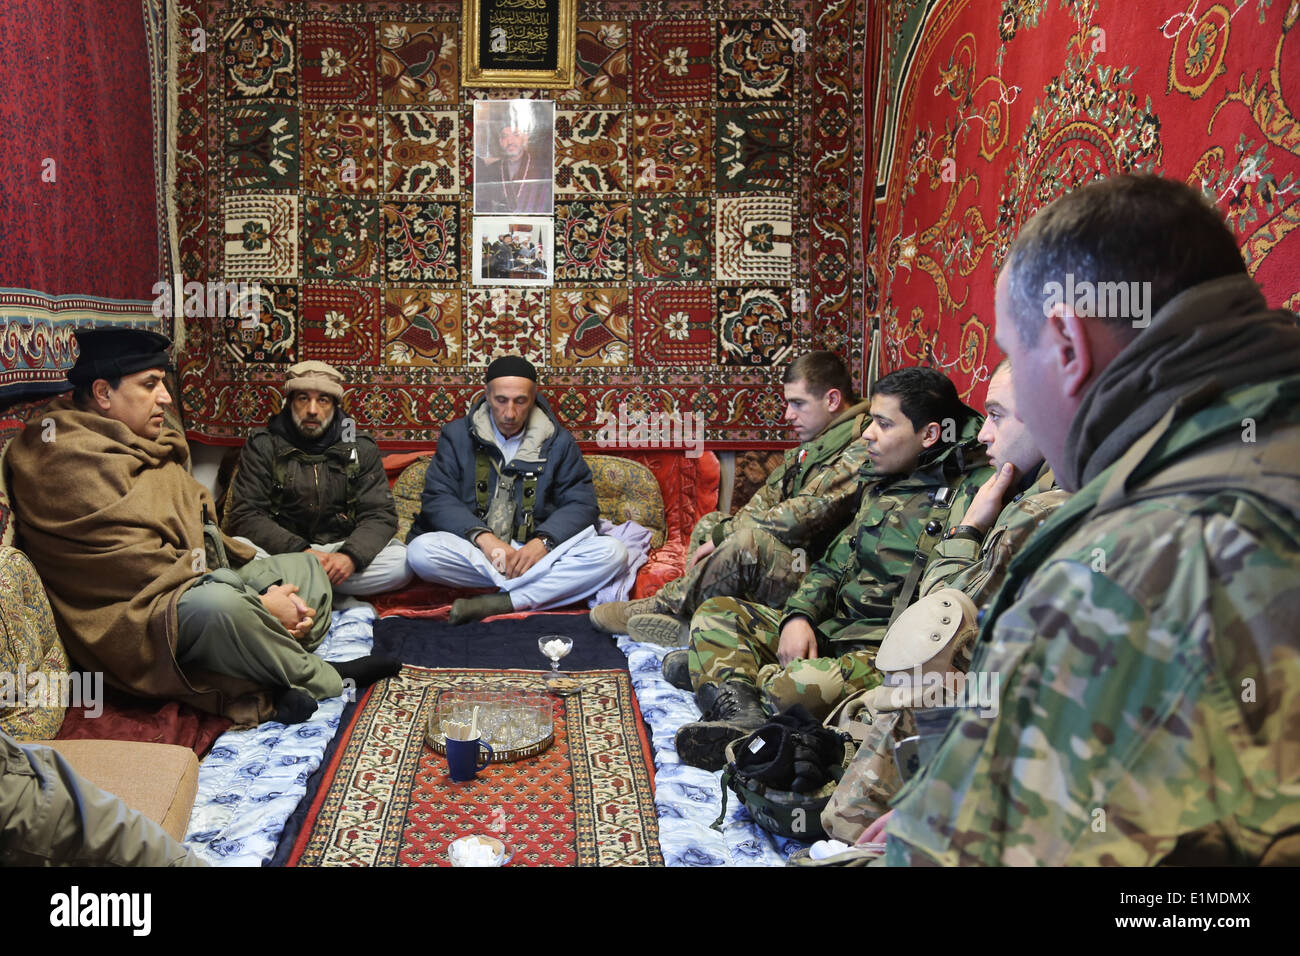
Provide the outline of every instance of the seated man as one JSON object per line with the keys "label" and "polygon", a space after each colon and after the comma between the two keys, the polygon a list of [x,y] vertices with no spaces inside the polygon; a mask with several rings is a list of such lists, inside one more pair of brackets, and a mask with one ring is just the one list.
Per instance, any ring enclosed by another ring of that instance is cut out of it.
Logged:
{"label": "seated man", "polygon": [[619,540],[596,533],[599,511],[591,473],[570,433],[562,428],[536,388],[537,370],[521,356],[503,356],[486,368],[486,397],[478,400],[467,415],[443,428],[421,498],[421,508],[408,537],[408,563],[415,574],[425,580],[460,587],[497,587],[500,593],[455,600],[449,621],[458,624],[496,614],[557,607],[587,598],[626,568],[628,552]]}
{"label": "seated man", "polygon": [[[1300,777],[1295,728],[1300,720],[1300,462],[1300,331],[1295,314],[1269,308],[1220,214],[1194,187],[1153,176],[1115,176],[1077,188],[1036,213],[1012,244],[996,286],[996,341],[1011,359],[1018,411],[1071,500],[1031,537],[983,619],[973,667],[1001,675],[997,707],[959,710],[935,754],[898,795],[886,831],[889,864],[1156,865],[1294,865],[1300,861]],[[1134,292],[1126,308],[1103,305],[1102,287]],[[1059,293],[1066,284],[1080,294],[1065,302]]]}
{"label": "seated man", "polygon": [[986,418],[978,437],[985,445],[994,473],[977,492],[959,523],[949,529],[935,546],[921,580],[921,597],[948,586],[964,591],[979,609],[991,601],[1001,586],[1011,560],[1038,526],[1070,497],[1059,485],[1023,421],[1016,414],[1012,371],[1008,359],[1002,359],[989,380],[985,402]]}
{"label": "seated man", "polygon": [[590,614],[594,626],[609,633],[628,633],[634,640],[679,647],[688,640],[690,617],[705,599],[727,595],[774,607],[783,604],[827,546],[851,518],[857,502],[859,469],[868,462],[866,441],[861,438],[869,420],[868,402],[855,402],[851,378],[841,359],[829,351],[803,354],[786,369],[783,378],[787,407],[786,414],[802,444],[786,453],[784,463],[733,517],[715,511],[702,517],[692,531],[687,572],[649,598],[598,605]]}
{"label": "seated man", "polygon": [[677,731],[677,753],[684,763],[711,770],[723,767],[725,744],[758,728],[770,714],[800,703],[821,720],[845,694],[880,683],[872,658],[891,621],[912,601],[926,557],[946,526],[950,511],[960,515],[989,471],[978,439],[980,416],[961,402],[949,378],[930,368],[907,368],[886,375],[872,387],[871,424],[865,434],[872,467],[855,520],[842,532],[780,610],[728,597],[705,601],[692,619],[689,672],[704,718]]}
{"label": "seated man", "polygon": [[77,331],[80,355],[68,375],[75,387],[72,399],[60,398],[13,439],[5,459],[11,476],[18,536],[45,584],[60,636],[72,657],[85,669],[103,671],[109,683],[140,696],[178,699],[247,725],[272,717],[285,723],[306,720],[316,709],[316,700],[341,695],[345,680],[362,686],[398,672],[398,663],[372,657],[330,665],[311,653],[329,628],[330,587],[320,562],[305,553],[252,560],[252,549],[223,535],[210,522],[212,496],[188,474],[189,449],[182,434],[164,426],[163,412],[172,401],[162,380],[169,365],[166,337],[129,328]]}
{"label": "seated man", "polygon": [[230,498],[231,506],[226,525],[230,532],[255,547],[259,557],[305,551],[319,560],[337,595],[367,595],[398,589],[410,582],[404,544],[394,537],[398,523],[392,496],[377,446],[369,435],[355,431],[355,423],[344,415],[342,375],[326,363],[308,360],[289,368],[284,407],[264,427],[253,432],[244,447]]}

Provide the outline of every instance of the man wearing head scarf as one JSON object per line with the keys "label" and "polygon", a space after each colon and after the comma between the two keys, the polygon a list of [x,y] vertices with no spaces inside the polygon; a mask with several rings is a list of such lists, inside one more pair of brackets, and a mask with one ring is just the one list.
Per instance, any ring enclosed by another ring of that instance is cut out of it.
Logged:
{"label": "man wearing head scarf", "polygon": [[392,496],[375,440],[356,429],[355,422],[345,414],[342,375],[325,362],[306,361],[289,368],[284,406],[264,427],[253,432],[243,450],[231,493],[225,529],[256,547],[260,557],[270,553],[306,552],[319,560],[337,595],[367,595],[398,589],[409,583],[404,544],[394,537],[398,523]]}
{"label": "man wearing head scarf", "polygon": [[425,580],[459,587],[497,587],[498,593],[456,600],[452,607],[450,623],[458,624],[495,614],[562,606],[588,597],[626,568],[627,550],[617,539],[596,533],[599,511],[591,473],[570,433],[560,426],[545,399],[537,394],[537,373],[531,363],[519,356],[504,356],[491,362],[485,374],[486,393],[465,416],[444,427],[426,477],[420,510],[408,539],[408,563],[413,573]]}

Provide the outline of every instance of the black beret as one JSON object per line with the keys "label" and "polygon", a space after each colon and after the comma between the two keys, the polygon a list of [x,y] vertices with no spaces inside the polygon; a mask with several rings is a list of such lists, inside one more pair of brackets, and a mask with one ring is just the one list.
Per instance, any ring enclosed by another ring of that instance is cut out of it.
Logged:
{"label": "black beret", "polygon": [[519,356],[508,355],[499,357],[489,364],[487,368],[484,381],[489,382],[498,377],[522,377],[537,382],[537,373],[535,367],[525,359]]}
{"label": "black beret", "polygon": [[152,368],[172,369],[168,352],[171,342],[165,336],[146,330],[113,327],[93,329],[74,329],[79,353],[76,362],[66,373],[69,380],[75,384],[88,384],[97,379],[113,379]]}

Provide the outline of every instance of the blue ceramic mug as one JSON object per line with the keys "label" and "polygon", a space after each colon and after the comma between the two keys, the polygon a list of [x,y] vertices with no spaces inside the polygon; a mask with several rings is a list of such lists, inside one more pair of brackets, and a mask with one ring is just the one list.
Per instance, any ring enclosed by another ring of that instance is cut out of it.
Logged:
{"label": "blue ceramic mug", "polygon": [[[490,763],[493,755],[493,749],[479,738],[464,740],[446,738],[445,743],[448,762],[450,779],[455,782],[465,782],[475,779],[478,770],[482,769]],[[487,752],[479,764],[480,749]]]}

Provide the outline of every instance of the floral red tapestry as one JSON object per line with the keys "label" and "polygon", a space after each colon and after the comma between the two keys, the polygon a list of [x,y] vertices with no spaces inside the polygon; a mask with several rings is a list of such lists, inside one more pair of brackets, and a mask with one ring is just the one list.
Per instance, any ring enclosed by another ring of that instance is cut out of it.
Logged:
{"label": "floral red tapestry", "polygon": [[65,371],[77,357],[72,330],[100,325],[128,325],[170,332],[151,312],[159,265],[158,180],[155,176],[149,74],[158,50],[147,42],[141,0],[8,0],[0,8],[0,225],[5,241],[0,267],[0,405],[67,389]]}
{"label": "floral red tapestry", "polygon": [[945,368],[964,395],[983,400],[982,380],[1001,356],[992,338],[994,280],[1017,230],[1036,209],[1079,184],[1117,172],[1155,172],[1197,185],[1221,210],[1239,239],[1245,260],[1271,305],[1300,310],[1300,29],[1300,4],[1290,0],[1120,2],[1116,0],[1003,0],[1000,6],[990,0],[894,0],[877,6],[871,28],[881,50],[874,138],[878,169],[873,227],[867,237],[867,312],[880,315],[885,343],[882,370],[921,363]]}
{"label": "floral red tapestry", "polygon": [[[481,388],[482,369],[498,354],[517,351],[536,363],[553,408],[581,441],[594,442],[606,415],[662,414],[663,421],[700,416],[711,447],[789,442],[779,375],[792,356],[814,347],[841,351],[862,377],[861,157],[867,121],[860,77],[867,6],[862,0],[723,0],[697,5],[635,0],[584,0],[578,4],[576,86],[560,91],[481,90],[462,86],[459,1],[268,4],[237,0],[151,0],[167,8],[169,66],[157,79],[171,105],[173,268],[187,283],[257,283],[252,309],[185,309],[181,373],[190,435],[218,442],[239,440],[278,407],[286,367],[316,358],[341,366],[349,380],[347,407],[358,423],[391,446],[427,445]],[[554,100],[554,285],[518,288],[479,285],[474,268],[474,100],[522,97]]]}

